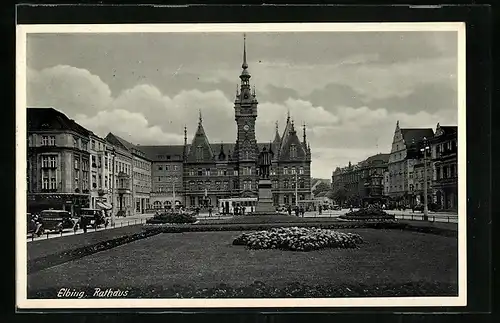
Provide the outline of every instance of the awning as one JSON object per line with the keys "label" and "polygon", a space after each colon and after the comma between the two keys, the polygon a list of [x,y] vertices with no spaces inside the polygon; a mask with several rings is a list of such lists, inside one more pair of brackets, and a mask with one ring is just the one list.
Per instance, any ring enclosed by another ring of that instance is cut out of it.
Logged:
{"label": "awning", "polygon": [[113,209],[111,208],[113,207],[109,204],[105,202],[103,202],[97,201],[96,204],[99,208],[107,210]]}

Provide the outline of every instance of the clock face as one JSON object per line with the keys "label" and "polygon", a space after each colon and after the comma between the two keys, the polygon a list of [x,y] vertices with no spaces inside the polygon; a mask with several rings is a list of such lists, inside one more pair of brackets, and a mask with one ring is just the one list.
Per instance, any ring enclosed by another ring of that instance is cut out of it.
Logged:
{"label": "clock face", "polygon": [[249,97],[248,93],[245,93],[244,95],[244,99],[248,99]]}
{"label": "clock face", "polygon": [[249,127],[246,123],[243,128],[246,132],[247,131],[249,130]]}

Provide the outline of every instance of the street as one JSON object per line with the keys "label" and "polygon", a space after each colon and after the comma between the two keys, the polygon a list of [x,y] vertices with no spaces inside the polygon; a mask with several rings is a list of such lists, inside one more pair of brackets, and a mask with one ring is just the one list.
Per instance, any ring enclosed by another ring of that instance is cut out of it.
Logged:
{"label": "street", "polygon": [[[98,231],[107,230],[119,227],[144,223],[149,218],[153,217],[153,214],[142,214],[125,217],[115,218],[115,224],[113,227],[110,223],[106,229],[103,224],[96,229],[88,227],[86,232],[91,232]],[[34,237],[30,234],[27,235],[27,241],[29,242],[41,240],[51,239],[69,235],[82,234],[84,233],[83,229],[79,228],[76,232],[70,229],[65,229],[62,234],[58,233],[45,233],[39,237]]]}
{"label": "street", "polygon": [[[404,211],[398,210],[391,210],[385,211],[389,214],[393,214],[397,219],[412,220],[423,220],[423,212],[413,212],[409,209]],[[429,221],[441,222],[458,223],[458,218],[457,214],[452,213],[438,212],[429,212]],[[313,211],[305,212],[304,217],[337,217],[346,213],[349,212],[349,209],[344,209],[340,210],[329,210],[323,211],[320,216],[318,211]],[[202,219],[224,219],[231,218],[233,215],[220,215],[216,213],[210,217],[207,213],[200,213],[197,218]],[[353,211],[356,211],[360,209],[353,208]],[[292,212],[292,216],[296,216],[294,212]]]}

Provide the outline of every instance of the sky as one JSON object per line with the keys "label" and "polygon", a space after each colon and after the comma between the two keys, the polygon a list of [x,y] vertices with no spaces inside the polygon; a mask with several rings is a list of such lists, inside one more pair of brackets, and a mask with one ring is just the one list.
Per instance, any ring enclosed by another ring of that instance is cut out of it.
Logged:
{"label": "sky", "polygon": [[[359,162],[376,153],[389,153],[397,120],[402,128],[419,127],[435,128],[438,122],[442,125],[457,125],[457,32],[386,32],[308,32],[248,33],[246,39],[248,70],[259,101],[256,128],[258,142],[268,142],[274,138],[275,122],[283,132],[288,110],[302,139],[302,124],[306,124],[306,134],[312,150],[312,177],[330,178],[334,169]],[[147,145],[182,144],[184,125],[188,130],[188,142],[192,140],[201,110],[205,132],[211,142],[234,142],[236,138],[236,124],[234,120],[234,101],[242,65],[243,37],[241,33],[198,33],[29,34],[27,38],[27,106],[54,107],[102,137],[112,132],[135,144]]]}

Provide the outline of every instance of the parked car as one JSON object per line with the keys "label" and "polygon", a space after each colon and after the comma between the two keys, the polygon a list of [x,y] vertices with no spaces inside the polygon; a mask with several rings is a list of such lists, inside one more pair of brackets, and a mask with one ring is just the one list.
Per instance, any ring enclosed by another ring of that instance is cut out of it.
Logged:
{"label": "parked car", "polygon": [[99,209],[83,208],[80,211],[80,219],[79,223],[80,225],[84,230],[89,226],[96,228],[100,225],[101,225],[105,224],[105,220],[106,222],[104,211]]}
{"label": "parked car", "polygon": [[75,219],[73,219],[70,212],[65,210],[45,210],[40,212],[38,220],[41,224],[41,228],[42,232],[47,231],[55,231],[60,233],[65,229],[73,229],[77,222]]}
{"label": "parked car", "polygon": [[332,210],[342,210],[342,207],[339,205],[333,205],[332,208]]}

